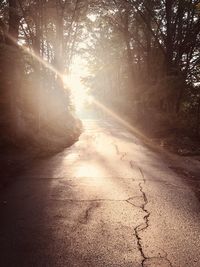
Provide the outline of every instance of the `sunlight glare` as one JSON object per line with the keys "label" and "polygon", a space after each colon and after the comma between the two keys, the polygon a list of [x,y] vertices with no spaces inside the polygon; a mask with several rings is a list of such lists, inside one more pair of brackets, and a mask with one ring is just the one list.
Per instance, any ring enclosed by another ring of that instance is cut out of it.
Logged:
{"label": "sunlight glare", "polygon": [[71,65],[70,70],[68,75],[63,75],[63,81],[65,85],[71,92],[72,100],[75,107],[75,110],[79,112],[83,110],[85,105],[85,104],[89,103],[90,105],[93,101],[92,98],[88,93],[88,91],[84,85],[81,80],[82,77],[86,77],[88,75],[87,62],[82,58],[78,56],[75,56]]}
{"label": "sunlight glare", "polygon": [[84,85],[83,85],[79,76],[75,74],[72,74],[68,75],[63,75],[63,81],[67,88],[69,88],[71,92],[72,100],[75,106],[75,109],[79,111],[81,110],[86,102],[90,102],[91,104],[91,96],[89,96]]}

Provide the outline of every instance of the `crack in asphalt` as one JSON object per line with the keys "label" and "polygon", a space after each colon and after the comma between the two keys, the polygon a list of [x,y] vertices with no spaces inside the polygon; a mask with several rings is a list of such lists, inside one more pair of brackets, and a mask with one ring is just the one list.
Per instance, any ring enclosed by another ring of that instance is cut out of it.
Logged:
{"label": "crack in asphalt", "polygon": [[83,224],[87,224],[90,218],[91,218],[91,214],[93,210],[94,209],[99,207],[101,205],[98,203],[91,203],[89,207],[85,210],[83,215],[81,215],[78,221],[79,223]]}
{"label": "crack in asphalt", "polygon": [[[137,208],[140,208],[145,214],[143,218],[144,222],[138,225],[134,228],[134,234],[137,240],[137,246],[142,258],[141,266],[143,267],[148,266],[145,264],[149,262],[151,265],[151,261],[156,260],[161,261],[159,260],[164,260],[168,263],[170,267],[172,267],[172,264],[168,258],[168,257],[167,253],[163,250],[165,252],[165,256],[163,257],[147,257],[144,252],[144,250],[142,244],[142,239],[140,235],[141,232],[145,230],[149,227],[149,221],[150,213],[146,207],[148,203],[148,199],[144,190],[142,184],[145,185],[146,181],[144,174],[142,170],[138,164],[132,160],[129,161],[130,167],[130,168],[134,169],[135,167],[138,168],[142,178],[142,180],[138,185],[142,196],[141,197],[143,201],[144,202],[140,205],[136,205],[130,201],[137,197],[132,197],[126,200],[127,203]],[[113,143],[114,146],[116,150],[117,155],[121,155],[121,160],[125,160],[123,159],[127,156],[127,152],[120,152],[119,148],[117,144]]]}
{"label": "crack in asphalt", "polygon": [[[141,209],[146,215],[143,217],[144,223],[142,223],[136,226],[134,229],[135,236],[137,240],[137,245],[141,255],[143,259],[141,265],[144,266],[145,261],[148,259],[143,250],[140,234],[141,231],[143,231],[149,227],[149,219],[150,213],[146,208],[147,203],[148,205],[148,200],[146,194],[143,189],[142,183],[145,184],[146,181],[142,170],[137,164],[136,166],[140,171],[142,178],[142,180],[143,181],[138,184],[140,191],[142,195],[143,203],[139,206],[134,205],[130,200],[126,201],[130,204]],[[130,161],[130,166],[133,170],[134,167],[134,165],[133,161]]]}
{"label": "crack in asphalt", "polygon": [[134,165],[132,160],[130,160],[129,163],[131,168],[134,169]]}
{"label": "crack in asphalt", "polygon": [[129,201],[133,199],[133,198],[126,201],[130,204],[141,209],[146,215],[143,217],[144,223],[142,223],[138,225],[134,228],[135,238],[136,236],[138,249],[139,250],[142,257],[143,258],[141,264],[142,267],[145,267],[146,264],[149,260],[149,262],[153,260],[160,260],[164,259],[169,265],[171,267],[173,266],[168,257],[167,253],[162,249],[165,254],[165,256],[159,257],[147,257],[144,252],[142,244],[142,239],[139,233],[145,230],[149,227],[149,221],[150,213],[147,209],[146,206],[148,203],[148,199],[142,185],[142,183],[145,184],[146,182],[146,180],[143,172],[141,168],[136,164],[135,165],[133,161],[130,161],[130,167],[133,168],[134,168],[134,164],[139,170],[143,181],[138,184],[140,191],[142,195],[143,202],[142,205],[138,206],[131,202]]}
{"label": "crack in asphalt", "polygon": [[118,146],[118,144],[117,146],[114,142],[113,145],[114,145],[117,155],[121,154],[120,153]]}
{"label": "crack in asphalt", "polygon": [[123,161],[127,154],[126,152],[120,152],[120,151],[117,144],[113,143],[114,146],[117,154],[118,155],[122,156],[120,157],[120,161],[121,159]]}
{"label": "crack in asphalt", "polygon": [[143,267],[145,262],[148,258],[145,255],[144,251],[143,250],[140,234],[141,231],[143,231],[149,227],[149,219],[150,213],[146,208],[147,203],[148,205],[148,200],[144,191],[141,183],[139,183],[140,192],[142,193],[144,203],[140,206],[141,210],[147,214],[143,217],[144,223],[140,224],[134,228],[135,235],[137,239],[137,245],[141,255],[143,259],[142,261],[142,265]]}
{"label": "crack in asphalt", "polygon": [[132,199],[135,198],[137,198],[137,196],[133,196],[135,197],[131,197],[127,199],[79,199],[81,200],[77,199],[58,199],[52,198],[53,201],[62,201],[71,202],[82,203],[87,202],[85,203],[90,202],[127,202]]}
{"label": "crack in asphalt", "polygon": [[127,154],[128,153],[124,152],[121,154],[120,160],[122,160],[123,161]]}
{"label": "crack in asphalt", "polygon": [[88,225],[87,224],[91,217],[91,215],[94,209],[99,207],[100,205],[100,203],[96,203],[97,202],[93,203],[90,203],[89,207],[87,207],[87,209],[83,211],[83,213],[78,217],[76,222],[72,228],[72,230],[73,232],[80,228],[80,224],[84,225]]}
{"label": "crack in asphalt", "polygon": [[91,203],[90,204],[88,208],[87,206],[87,208],[81,216],[79,217],[78,222],[79,223],[83,224],[87,224],[89,220],[91,217],[91,215],[94,209],[98,208],[100,205],[98,202],[93,203],[95,202]]}

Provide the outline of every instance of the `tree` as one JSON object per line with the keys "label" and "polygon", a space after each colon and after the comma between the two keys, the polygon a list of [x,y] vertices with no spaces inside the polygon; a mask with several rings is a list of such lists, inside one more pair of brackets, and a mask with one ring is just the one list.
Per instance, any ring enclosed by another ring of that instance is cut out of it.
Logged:
{"label": "tree", "polygon": [[[93,28],[89,25],[88,32],[95,32],[96,36],[92,39],[93,47],[89,47],[87,54],[93,55],[91,60],[93,65],[100,64],[97,71],[93,74],[93,83],[90,77],[90,86],[95,86],[100,95],[96,80],[100,83],[106,80],[105,76],[110,77],[116,77],[105,70],[104,64],[109,55],[112,54],[112,62],[117,65],[116,60],[121,54],[120,65],[120,69],[126,70],[121,78],[120,86],[121,84],[124,97],[125,102],[127,94],[132,107],[135,107],[133,112],[141,113],[141,116],[147,116],[152,109],[157,112],[167,113],[173,116],[177,116],[181,115],[186,101],[190,104],[192,100],[185,97],[190,87],[195,85],[199,78],[199,60],[200,22],[198,4],[197,0],[185,1],[180,0],[172,1],[171,0],[161,1],[154,0],[148,1],[125,0],[101,1],[91,1],[90,10],[91,14],[96,14],[96,20],[93,24]],[[123,45],[120,41],[120,49],[115,50],[115,45],[108,46],[109,43],[116,39],[118,35],[123,42]],[[117,78],[113,78],[109,86],[107,85],[110,95],[115,95],[117,86],[112,86],[115,82]],[[104,78],[98,79],[102,68],[104,71]],[[100,46],[103,47],[101,55],[97,53]],[[126,79],[127,72],[132,79]],[[118,71],[113,67],[113,73]],[[199,93],[195,90],[197,99]],[[103,33],[99,33],[101,28]],[[126,56],[127,61],[123,61]]]}

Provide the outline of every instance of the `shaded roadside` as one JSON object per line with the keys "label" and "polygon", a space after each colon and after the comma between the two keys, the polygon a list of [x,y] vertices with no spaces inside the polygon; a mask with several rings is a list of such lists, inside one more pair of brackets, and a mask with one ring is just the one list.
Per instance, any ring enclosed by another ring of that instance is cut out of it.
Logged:
{"label": "shaded roadside", "polygon": [[63,135],[60,141],[58,137],[53,139],[52,137],[44,139],[44,137],[39,139],[40,142],[22,142],[21,144],[13,145],[5,145],[1,147],[0,162],[0,189],[5,187],[12,182],[14,182],[17,177],[22,173],[29,169],[38,160],[44,159],[53,156],[67,148],[71,146],[80,139],[79,138],[82,131],[82,127],[80,123],[80,126],[76,128],[76,132],[74,131],[70,134],[65,136]]}
{"label": "shaded roadside", "polygon": [[29,167],[30,167],[31,163],[35,161],[37,156],[37,155],[36,151],[26,151],[19,148],[13,147],[8,147],[10,148],[5,148],[1,151],[0,160],[0,189],[6,186],[15,180],[18,175]]}

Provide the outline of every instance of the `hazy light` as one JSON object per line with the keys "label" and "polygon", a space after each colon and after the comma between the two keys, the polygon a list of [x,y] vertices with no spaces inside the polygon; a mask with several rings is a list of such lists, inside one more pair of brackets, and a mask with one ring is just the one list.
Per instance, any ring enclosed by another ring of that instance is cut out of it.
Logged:
{"label": "hazy light", "polygon": [[87,63],[85,59],[77,55],[73,58],[73,61],[70,67],[70,69],[69,74],[65,75],[63,75],[62,79],[67,88],[70,90],[73,103],[75,107],[76,111],[80,112],[81,110],[81,113],[87,103],[91,103],[91,96],[89,96],[87,88],[84,85],[81,80],[83,76],[84,77],[88,76],[88,72]]}
{"label": "hazy light", "polygon": [[80,111],[84,106],[85,103],[91,101],[91,96],[89,96],[86,90],[86,89],[81,82],[81,79],[79,75],[71,74],[69,75],[63,75],[63,81],[67,88],[70,90],[73,102],[74,105],[76,110]]}
{"label": "hazy light", "polygon": [[93,104],[95,101],[93,96],[89,95],[88,94],[87,99],[88,104]]}
{"label": "hazy light", "polygon": [[64,84],[65,84],[65,85],[70,87],[70,79],[69,75],[63,75],[62,79]]}
{"label": "hazy light", "polygon": [[92,103],[102,110],[103,111],[112,118],[114,119],[123,126],[125,127],[132,132],[133,132],[142,138],[147,143],[150,145],[151,145],[151,141],[143,134],[136,128],[128,122],[122,118],[122,117],[111,110],[97,100],[93,97],[92,98]]}
{"label": "hazy light", "polygon": [[[37,61],[42,64],[42,65],[50,70],[56,75],[57,75],[61,78],[62,78],[62,74],[52,65],[46,61],[41,57],[34,52],[34,51],[30,49],[26,46],[24,44],[20,43],[20,47],[23,51],[31,56]],[[12,42],[17,44],[18,45],[19,45],[18,40],[17,40],[7,33],[6,35]]]}
{"label": "hazy light", "polygon": [[[84,103],[88,101],[88,102],[92,103],[100,108],[123,125],[130,130],[142,135],[139,131],[138,131],[129,123],[124,120],[118,115],[109,109],[101,103],[95,99],[87,93],[86,89],[81,82],[81,78],[82,74],[86,74],[87,70],[84,66],[84,61],[79,57],[75,58],[75,59],[72,65],[72,70],[70,75],[64,75],[62,74],[55,68],[50,64],[44,60],[27,47],[23,45],[21,47],[24,51],[25,52],[30,55],[36,60],[46,67],[61,78],[65,84],[71,91],[74,102],[75,107],[80,110],[83,107]],[[13,42],[18,43],[16,42],[18,41],[8,34],[7,35]]]}

